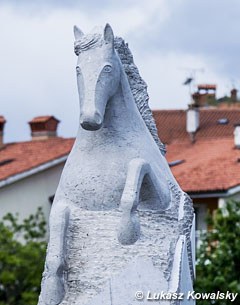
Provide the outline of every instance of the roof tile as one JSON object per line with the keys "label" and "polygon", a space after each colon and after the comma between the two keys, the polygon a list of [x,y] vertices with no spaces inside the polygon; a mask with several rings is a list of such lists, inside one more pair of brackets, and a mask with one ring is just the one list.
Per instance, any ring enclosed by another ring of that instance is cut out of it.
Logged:
{"label": "roof tile", "polygon": [[240,164],[237,160],[240,156],[240,150],[235,148],[234,145],[233,138],[216,138],[214,139],[202,139],[193,144],[188,141],[178,141],[167,146],[167,160],[171,162],[177,159],[180,160],[185,160],[185,162],[171,168],[174,176],[184,191],[189,192],[201,192],[224,191],[235,186],[240,185]]}
{"label": "roof tile", "polygon": [[[200,109],[200,127],[196,134],[195,140],[208,139],[228,137],[233,138],[234,124],[240,123],[240,109],[218,109]],[[158,129],[159,136],[163,143],[169,144],[177,140],[186,140],[190,138],[186,130],[186,111],[182,110],[154,110],[153,113]],[[228,124],[220,125],[217,120],[224,118],[228,119]]]}
{"label": "roof tile", "polygon": [[33,118],[29,123],[41,123],[46,122],[51,119],[55,120],[59,122],[60,121],[53,116],[47,115],[49,116],[38,116]]}
{"label": "roof tile", "polygon": [[69,153],[73,145],[74,139],[54,138],[49,139],[40,141],[33,141],[13,143],[6,144],[0,151],[0,163],[9,160],[13,160],[12,162],[8,162],[0,167],[0,181],[6,179],[11,176],[24,172],[48,162],[61,157]]}

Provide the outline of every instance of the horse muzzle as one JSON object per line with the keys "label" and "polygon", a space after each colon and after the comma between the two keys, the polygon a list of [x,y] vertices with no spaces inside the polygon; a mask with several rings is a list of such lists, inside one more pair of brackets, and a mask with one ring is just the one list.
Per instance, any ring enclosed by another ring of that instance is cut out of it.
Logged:
{"label": "horse muzzle", "polygon": [[95,114],[82,114],[80,117],[80,125],[81,125],[83,129],[91,131],[95,131],[100,129],[102,126],[102,119],[101,115],[97,112],[93,113]]}

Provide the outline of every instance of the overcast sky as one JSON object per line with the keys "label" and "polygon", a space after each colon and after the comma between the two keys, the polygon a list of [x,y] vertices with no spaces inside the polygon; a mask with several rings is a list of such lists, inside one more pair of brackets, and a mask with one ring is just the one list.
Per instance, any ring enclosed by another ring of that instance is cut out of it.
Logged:
{"label": "overcast sky", "polygon": [[75,136],[78,124],[78,115],[79,111],[75,72],[76,57],[73,51],[73,37],[72,28],[75,23],[87,34],[95,25],[103,25],[107,22],[111,24],[115,34],[122,37],[127,41],[134,56],[135,62],[148,85],[150,97],[150,106],[154,109],[186,109],[189,102],[188,89],[181,83],[196,69],[195,77],[197,83],[216,83],[218,87],[218,97],[229,93],[233,85],[240,89],[240,0],[123,0],[119,1],[107,0],[98,1],[56,0],[4,0],[0,0],[0,114],[4,115],[7,120],[5,132],[5,141],[20,141],[30,139],[30,132],[27,122],[37,115],[53,115],[61,120],[59,134],[66,137]]}

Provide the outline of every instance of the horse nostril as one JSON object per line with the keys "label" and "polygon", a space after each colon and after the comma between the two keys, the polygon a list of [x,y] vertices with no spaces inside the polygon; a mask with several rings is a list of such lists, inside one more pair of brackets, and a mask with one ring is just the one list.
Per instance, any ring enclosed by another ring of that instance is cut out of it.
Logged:
{"label": "horse nostril", "polygon": [[83,129],[89,130],[92,131],[100,129],[102,125],[102,120],[101,115],[97,112],[95,112],[94,115],[86,115],[82,114],[80,118],[80,123]]}
{"label": "horse nostril", "polygon": [[87,122],[82,122],[84,123],[81,123],[82,128],[86,130],[93,131],[97,130],[101,128],[102,124],[91,123]]}

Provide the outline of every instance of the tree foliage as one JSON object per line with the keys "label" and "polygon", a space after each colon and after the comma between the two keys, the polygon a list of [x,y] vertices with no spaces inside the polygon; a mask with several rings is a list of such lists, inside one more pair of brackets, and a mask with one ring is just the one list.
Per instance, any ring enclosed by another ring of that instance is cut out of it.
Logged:
{"label": "tree foliage", "polygon": [[46,224],[42,210],[39,208],[35,215],[31,215],[20,224],[17,216],[13,216],[12,214],[7,214],[0,223],[0,305],[36,305],[40,289],[41,275],[43,270],[46,248],[45,233],[46,235]]}
{"label": "tree foliage", "polygon": [[[208,222],[212,229],[204,234],[202,237],[202,243],[198,252],[197,258],[195,291],[200,292],[215,292],[219,291],[225,293],[228,291],[232,293],[236,293],[240,294],[240,202],[233,201],[229,201],[223,209],[218,209],[213,218],[209,218]],[[211,304],[211,300],[201,300],[197,301],[197,305],[206,305],[210,304],[223,305],[234,304],[229,300],[214,300]],[[236,301],[240,305],[239,295]]]}

